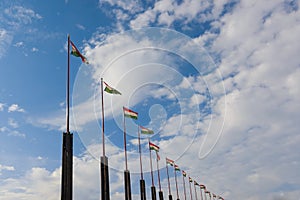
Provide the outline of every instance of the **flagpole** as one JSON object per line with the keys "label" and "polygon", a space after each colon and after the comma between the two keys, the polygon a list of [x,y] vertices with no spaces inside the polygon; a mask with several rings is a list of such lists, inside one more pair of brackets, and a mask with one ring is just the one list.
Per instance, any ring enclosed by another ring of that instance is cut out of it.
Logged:
{"label": "flagpole", "polygon": [[168,166],[167,157],[166,159],[166,168],[167,174],[168,184],[169,196],[169,200],[172,200],[171,189],[170,184],[169,173]]}
{"label": "flagpole", "polygon": [[66,132],[63,133],[62,154],[62,170],[61,191],[61,200],[72,200],[72,193],[73,171],[73,167],[72,169],[73,161],[73,135],[69,130],[69,102],[70,80],[70,35],[68,35],[68,40],[67,61],[67,71],[66,92]]}
{"label": "flagpole", "polygon": [[198,200],[196,188],[195,181],[194,184],[195,196],[196,200]]}
{"label": "flagpole", "polygon": [[175,167],[176,166],[174,163],[174,173],[175,177],[174,175],[175,178],[175,182],[177,195],[177,200],[179,200],[179,195],[178,188],[177,179],[177,175],[176,171],[177,171]]}
{"label": "flagpole", "polygon": [[[189,184],[190,194],[191,200],[193,200],[192,194],[191,183],[189,179]],[[190,180],[190,177],[189,178]]]}
{"label": "flagpole", "polygon": [[109,188],[109,179],[108,162],[108,158],[106,157],[105,150],[105,134],[104,129],[105,131],[104,108],[104,102],[103,83],[103,78],[101,78],[101,95],[102,119],[102,156],[100,157],[101,165],[100,163],[101,173],[101,192],[102,192],[101,196],[101,200],[108,200],[110,199]]}
{"label": "flagpole", "polygon": [[181,177],[183,177],[183,181],[184,195],[184,200],[186,200],[186,193],[185,180],[184,176]]}
{"label": "flagpole", "polygon": [[[123,116],[124,121],[123,119],[124,131],[124,145],[125,161],[125,169],[124,173],[125,185],[125,200],[131,200],[131,190],[130,177],[130,173],[128,169],[127,160],[127,155],[126,138],[126,134],[125,117],[125,113]],[[124,111],[124,106],[123,109]]]}
{"label": "flagpole", "polygon": [[138,142],[139,148],[140,164],[141,175],[140,186],[140,190],[141,200],[146,200],[146,193],[145,186],[145,182],[143,178],[142,160],[141,151],[140,135],[140,131],[139,126],[138,124]]}
{"label": "flagpole", "polygon": [[150,145],[150,136],[148,139],[149,148],[150,160],[151,177],[152,184],[151,188],[152,200],[156,200],[156,191],[154,183],[153,171],[152,164],[152,155]]}
{"label": "flagpole", "polygon": [[203,200],[202,190],[200,186],[199,185],[200,190],[200,194],[201,196],[200,195],[201,199],[202,200]]}
{"label": "flagpole", "polygon": [[160,173],[159,164],[159,157],[158,152],[156,152],[157,162],[157,166],[158,176],[159,190],[159,199],[162,200],[163,200],[163,193],[161,189]]}

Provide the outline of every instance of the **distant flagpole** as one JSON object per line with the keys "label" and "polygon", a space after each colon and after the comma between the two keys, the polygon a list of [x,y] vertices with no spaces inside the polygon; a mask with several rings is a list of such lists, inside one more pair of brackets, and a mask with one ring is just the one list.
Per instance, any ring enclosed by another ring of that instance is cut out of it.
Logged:
{"label": "distant flagpole", "polygon": [[160,156],[159,158],[158,152],[156,152],[157,168],[158,176],[159,190],[159,199],[162,200],[163,200],[163,193],[161,189],[160,173],[159,164]]}
{"label": "distant flagpole", "polygon": [[175,177],[174,175],[175,179],[176,190],[177,196],[177,200],[179,200],[179,195],[178,188],[177,177],[177,173],[176,166],[178,165],[174,164],[174,173]]}
{"label": "distant flagpole", "polygon": [[186,193],[185,180],[185,176],[187,175],[183,175],[183,172],[185,173],[183,170],[182,173],[183,182],[184,196],[184,200],[186,200]]}
{"label": "distant flagpole", "polygon": [[170,183],[169,172],[168,168],[168,164],[167,159],[169,158],[166,158],[166,168],[167,174],[168,186],[169,196],[169,200],[172,200],[171,190]]}
{"label": "distant flagpole", "polygon": [[202,200],[203,200],[202,190],[200,186],[199,185],[200,190],[200,194],[201,196],[200,195],[201,199]]}
{"label": "distant flagpole", "polygon": [[146,193],[145,186],[145,182],[143,178],[142,160],[142,156],[140,139],[140,127],[138,124],[138,141],[139,149],[140,165],[141,174],[140,187],[140,192],[141,200],[146,200]]}
{"label": "distant flagpole", "polygon": [[156,191],[154,183],[153,171],[152,164],[152,155],[150,145],[150,136],[148,139],[149,148],[150,160],[151,177],[152,184],[151,188],[152,200],[156,200]]}
{"label": "distant flagpole", "polygon": [[67,89],[66,94],[67,92],[66,97],[67,97],[66,102],[67,102],[66,107],[66,132],[69,133],[69,106],[70,108],[69,103],[69,99],[70,83],[70,35],[68,35],[68,45],[67,49],[68,47],[67,53],[68,51],[67,57],[68,61],[67,62]]}
{"label": "distant flagpole", "polygon": [[196,188],[196,182],[194,180],[194,186],[195,196],[196,200],[198,200]]}
{"label": "distant flagpole", "polygon": [[190,194],[191,200],[193,200],[192,194],[191,183],[191,178],[189,176],[189,184]]}

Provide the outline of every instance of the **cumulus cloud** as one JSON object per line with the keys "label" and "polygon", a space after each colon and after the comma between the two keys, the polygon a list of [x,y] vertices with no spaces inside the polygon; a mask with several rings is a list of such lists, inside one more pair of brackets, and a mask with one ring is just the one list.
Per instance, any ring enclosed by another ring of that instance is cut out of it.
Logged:
{"label": "cumulus cloud", "polygon": [[24,112],[26,111],[17,104],[11,104],[8,108],[8,112]]}

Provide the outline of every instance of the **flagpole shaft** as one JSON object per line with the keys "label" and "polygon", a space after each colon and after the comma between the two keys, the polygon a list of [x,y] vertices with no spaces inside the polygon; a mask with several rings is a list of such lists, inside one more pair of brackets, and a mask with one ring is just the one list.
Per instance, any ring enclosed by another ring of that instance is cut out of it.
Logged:
{"label": "flagpole shaft", "polygon": [[124,118],[123,122],[124,126],[124,146],[125,160],[125,170],[128,171],[127,157],[127,153],[126,140],[126,133],[125,118],[125,114],[124,117],[122,118]]}
{"label": "flagpole shaft", "polygon": [[201,197],[200,195],[201,199],[202,200],[203,200],[203,197],[201,187],[199,187],[200,189],[200,193]]}
{"label": "flagpole shaft", "polygon": [[154,186],[153,170],[152,167],[152,156],[150,146],[150,138],[148,138],[149,146],[150,161],[150,163],[151,174],[152,186]]}
{"label": "flagpole shaft", "polygon": [[193,200],[192,194],[191,183],[189,180],[189,184],[190,192],[191,200]]}
{"label": "flagpole shaft", "polygon": [[168,181],[168,185],[169,195],[171,195],[171,189],[170,185],[169,174],[168,165],[166,162],[166,168]]}
{"label": "flagpole shaft", "polygon": [[101,95],[102,103],[101,101],[102,107],[102,147],[103,157],[105,157],[105,144],[104,129],[104,101],[103,86],[103,78],[101,78]]}
{"label": "flagpole shaft", "polygon": [[159,190],[160,191],[161,191],[161,187],[160,176],[159,163],[158,157],[158,153],[156,151],[157,161],[157,166],[158,176]]}
{"label": "flagpole shaft", "polygon": [[196,200],[198,200],[196,189],[195,183],[194,182],[194,186],[195,196]]}
{"label": "flagpole shaft", "polygon": [[174,168],[175,182],[177,195],[177,199],[179,199],[178,185],[177,182],[177,173],[176,172],[175,165],[174,163]]}
{"label": "flagpole shaft", "polygon": [[184,200],[186,200],[186,193],[185,180],[183,175],[182,178],[183,176],[183,181],[184,195]]}
{"label": "flagpole shaft", "polygon": [[140,134],[139,125],[138,128],[138,139],[139,149],[140,163],[141,176],[141,180],[143,180],[143,176],[142,163],[141,149],[140,138]]}
{"label": "flagpole shaft", "polygon": [[66,102],[67,100],[66,105],[66,128],[68,135],[69,133],[69,99],[70,83],[70,50],[69,52],[70,46],[70,35],[68,35],[68,51],[67,49],[68,54],[67,69],[67,89],[66,94],[67,92],[66,96],[67,96]]}

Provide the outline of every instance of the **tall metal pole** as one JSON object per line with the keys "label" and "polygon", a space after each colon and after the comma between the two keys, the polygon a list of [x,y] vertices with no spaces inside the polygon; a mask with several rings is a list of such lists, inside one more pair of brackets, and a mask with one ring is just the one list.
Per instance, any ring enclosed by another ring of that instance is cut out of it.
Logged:
{"label": "tall metal pole", "polygon": [[184,177],[186,176],[182,176],[183,178],[183,182],[184,196],[184,200],[186,200],[186,191],[185,182],[185,178]]}
{"label": "tall metal pole", "polygon": [[138,127],[138,142],[139,148],[140,164],[141,175],[140,184],[140,192],[141,200],[146,200],[146,195],[145,184],[145,180],[143,178],[142,160],[141,151],[140,137],[140,133],[139,126]]}
{"label": "tall metal pole", "polygon": [[62,171],[61,192],[61,200],[72,200],[72,193],[73,171],[73,135],[69,130],[69,102],[70,80],[70,51],[69,53],[70,47],[70,35],[68,35],[68,53],[67,60],[68,58],[67,65],[67,73],[66,94],[66,132],[63,133],[62,154]]}
{"label": "tall metal pole", "polygon": [[131,188],[130,177],[130,173],[128,169],[127,160],[127,155],[126,138],[126,134],[125,117],[125,113],[123,117],[124,119],[123,123],[124,125],[124,143],[125,159],[125,169],[124,173],[125,185],[125,200],[131,200]]}
{"label": "tall metal pole", "polygon": [[168,164],[166,161],[166,169],[167,173],[168,185],[169,196],[169,200],[172,200],[171,189],[170,185],[169,172],[168,168]]}
{"label": "tall metal pole", "polygon": [[174,163],[174,173],[175,177],[174,175],[175,179],[175,181],[177,196],[177,200],[179,200],[179,196],[178,187],[177,179],[177,175],[176,171],[177,171],[175,166],[176,166]]}
{"label": "tall metal pole", "polygon": [[148,138],[149,150],[150,157],[150,161],[151,177],[152,184],[151,188],[152,200],[156,200],[156,191],[154,183],[153,171],[152,164],[152,155],[150,147],[150,138]]}
{"label": "tall metal pole", "polygon": [[103,155],[100,158],[100,162],[101,162],[100,166],[101,170],[101,200],[108,200],[110,199],[109,188],[109,178],[108,163],[108,159],[105,154],[105,134],[104,130],[105,125],[104,114],[104,103],[103,84],[103,78],[101,78],[101,96],[102,102],[101,100],[102,114],[102,151]]}
{"label": "tall metal pole", "polygon": [[200,186],[199,189],[200,187],[200,193],[201,197],[200,195],[201,199],[202,200],[203,200],[202,190]]}
{"label": "tall metal pole", "polygon": [[194,186],[195,196],[196,200],[198,200],[196,188],[196,185],[194,181]]}
{"label": "tall metal pole", "polygon": [[[189,180],[190,197],[191,197],[191,200],[193,200],[193,197],[192,197],[191,181]],[[190,179],[190,178],[189,178]]]}
{"label": "tall metal pole", "polygon": [[159,164],[159,157],[158,152],[156,152],[157,168],[158,176],[159,190],[159,199],[162,200],[163,200],[163,193],[161,189],[160,173]]}

